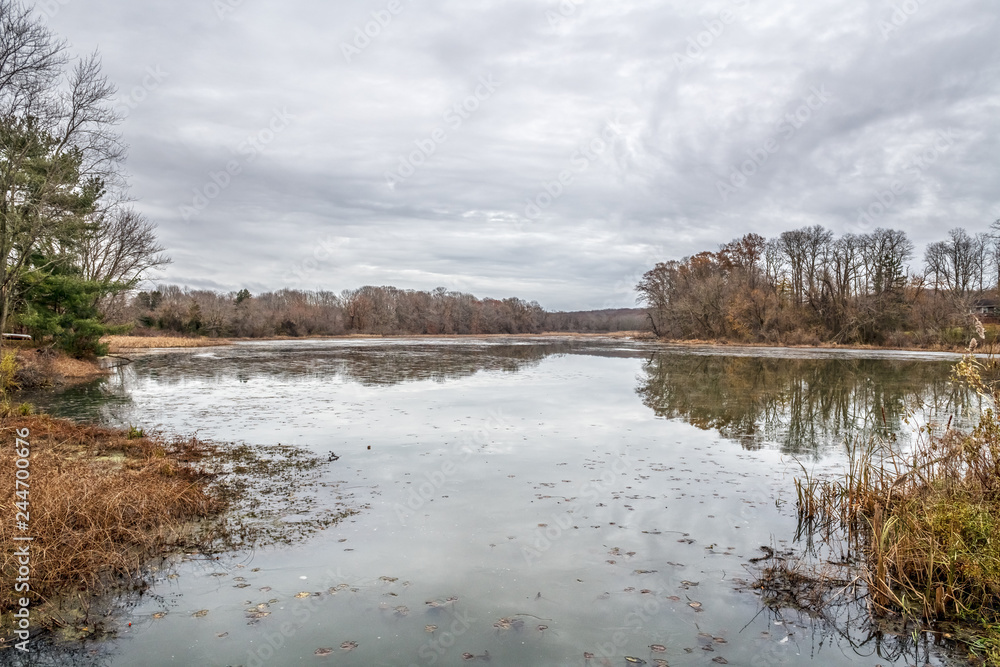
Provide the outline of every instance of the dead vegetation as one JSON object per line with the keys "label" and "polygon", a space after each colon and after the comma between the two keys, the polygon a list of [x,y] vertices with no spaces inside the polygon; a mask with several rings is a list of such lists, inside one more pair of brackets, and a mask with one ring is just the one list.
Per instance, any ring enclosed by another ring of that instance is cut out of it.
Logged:
{"label": "dead vegetation", "polygon": [[996,374],[996,360],[979,361],[970,354],[955,367],[954,377],[977,391],[990,405],[969,434],[948,428],[941,434],[932,434],[929,427],[922,428],[920,441],[907,451],[888,443],[870,442],[851,448],[850,466],[843,479],[820,481],[807,477],[796,482],[800,520],[827,538],[839,530],[851,555],[858,560],[867,595],[868,608],[875,618],[903,617],[961,636],[969,647],[990,664],[1000,664],[1000,495],[1000,416],[995,411],[1000,399],[1000,387],[984,379]]}
{"label": "dead vegetation", "polygon": [[16,351],[16,369],[15,379],[17,386],[22,389],[31,389],[59,385],[69,381],[90,379],[101,376],[105,371],[93,360],[74,359],[66,354],[50,348],[21,348]]}
{"label": "dead vegetation", "polygon": [[[166,549],[193,545],[199,540],[190,531],[190,521],[219,513],[225,504],[208,492],[209,476],[198,465],[208,452],[195,440],[169,442],[148,437],[130,437],[130,432],[73,423],[44,416],[6,415],[0,422],[0,437],[6,445],[0,449],[0,495],[11,518],[15,510],[15,442],[17,429],[29,430],[30,456],[29,494],[25,494],[30,516],[31,556],[30,593],[15,593],[13,585],[0,590],[0,612],[13,608],[16,598],[26,594],[34,609],[42,608],[55,625],[60,624],[59,597],[101,594],[115,587],[139,586],[145,563]],[[14,539],[18,534],[13,520],[0,522],[0,571],[5,582],[15,581],[18,570]]]}
{"label": "dead vegetation", "polygon": [[856,602],[863,589],[859,578],[851,575],[846,563],[823,561],[819,567],[792,551],[779,552],[769,547],[761,547],[765,555],[749,560],[755,567],[754,588],[760,592],[762,601],[766,606],[777,609],[791,609],[804,613],[812,618],[829,619],[834,608]]}
{"label": "dead vegetation", "polygon": [[[71,422],[42,415],[24,415],[10,408],[0,420],[0,437],[6,444],[0,451],[0,495],[11,519],[21,498],[15,495],[15,442],[17,429],[29,430],[30,456],[28,505],[31,558],[30,593],[16,593],[12,585],[0,590],[0,607],[6,628],[18,598],[26,594],[31,602],[33,627],[49,629],[102,626],[95,601],[146,589],[151,565],[180,552],[210,554],[217,551],[295,541],[359,511],[336,494],[332,508],[308,492],[319,487],[318,473],[327,460],[290,446],[258,446],[150,436],[135,428],[115,429]],[[13,583],[18,573],[16,526],[11,520],[0,522],[0,579]]]}
{"label": "dead vegetation", "polygon": [[102,342],[109,344],[109,354],[121,354],[129,351],[162,348],[180,348],[230,345],[231,340],[223,338],[211,338],[202,336],[194,337],[166,336],[138,336],[114,335],[102,338]]}

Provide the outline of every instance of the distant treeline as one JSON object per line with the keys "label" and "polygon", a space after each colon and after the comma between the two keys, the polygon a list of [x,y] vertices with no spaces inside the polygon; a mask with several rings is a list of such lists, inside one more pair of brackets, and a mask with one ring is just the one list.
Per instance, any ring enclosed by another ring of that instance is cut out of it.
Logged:
{"label": "distant treeline", "polygon": [[959,227],[950,231],[947,239],[928,245],[922,266],[914,269],[908,265],[915,247],[902,230],[877,229],[865,235],[847,234],[838,238],[819,225],[785,232],[769,240],[752,233],[721,246],[717,252],[707,251],[679,260],[660,263],[645,274],[636,288],[647,308],[654,332],[661,337],[683,339],[723,339],[780,343],[805,343],[832,342],[894,345],[898,346],[967,343],[974,325],[973,314],[993,316],[997,303],[993,300],[1000,275],[1000,224],[994,223],[992,232],[971,235]]}
{"label": "distant treeline", "polygon": [[641,328],[646,320],[644,311],[637,309],[559,313],[547,313],[539,304],[514,297],[498,300],[438,288],[430,292],[368,286],[342,292],[283,290],[252,295],[248,290],[226,293],[203,290],[192,290],[170,285],[136,294],[117,315],[118,320],[135,323],[139,329],[220,337],[246,337],[336,335],[356,333],[386,335],[413,334],[441,335],[460,334],[527,334],[555,331],[604,332]]}

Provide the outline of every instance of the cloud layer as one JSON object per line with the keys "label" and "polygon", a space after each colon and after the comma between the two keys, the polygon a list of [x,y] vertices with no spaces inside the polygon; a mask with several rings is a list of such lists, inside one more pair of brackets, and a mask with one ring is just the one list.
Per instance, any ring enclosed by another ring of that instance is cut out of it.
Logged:
{"label": "cloud layer", "polygon": [[634,281],[653,262],[712,248],[750,231],[769,236],[804,225],[821,224],[840,233],[891,227],[906,230],[920,249],[956,225],[980,232],[1000,216],[1000,25],[993,0],[857,0],[727,0],[718,2],[557,0],[294,1],[214,0],[138,3],[121,0],[47,0],[37,5],[53,29],[70,40],[77,54],[100,48],[106,71],[120,88],[133,191],[175,262],[161,278],[193,287],[260,290],[286,287],[338,290],[372,283],[430,290],[439,285],[484,296],[522,296],[553,310],[632,306]]}

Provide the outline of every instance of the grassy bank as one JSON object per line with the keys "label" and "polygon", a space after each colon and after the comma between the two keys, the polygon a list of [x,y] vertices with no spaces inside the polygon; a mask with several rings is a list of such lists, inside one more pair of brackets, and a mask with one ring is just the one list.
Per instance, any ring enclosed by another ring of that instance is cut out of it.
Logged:
{"label": "grassy bank", "polygon": [[[141,432],[82,425],[45,416],[8,413],[0,419],[0,496],[9,515],[0,525],[0,579],[8,583],[18,579],[19,565],[16,553],[26,543],[15,538],[30,536],[30,591],[15,592],[13,584],[0,589],[0,611],[3,615],[2,628],[12,628],[12,614],[22,596],[29,600],[33,629],[67,627],[88,621],[87,612],[95,595],[142,585],[144,565],[164,552],[200,542],[191,530],[192,521],[220,513],[225,504],[208,492],[209,476],[200,469],[199,462],[207,453],[203,445],[194,440],[172,442],[143,436]],[[28,509],[27,531],[18,529],[13,512]],[[27,470],[23,484],[17,484],[15,470]]]}
{"label": "grassy bank", "polygon": [[968,355],[955,367],[955,380],[971,385],[989,404],[971,433],[948,429],[935,435],[926,429],[917,445],[904,453],[890,444],[870,443],[852,448],[850,469],[842,480],[797,480],[799,514],[803,522],[830,535],[833,526],[846,541],[847,551],[858,564],[872,615],[878,619],[904,618],[964,643],[975,660],[1000,666],[1000,413],[1000,386],[986,379],[997,376],[998,364],[994,358],[984,361]]}
{"label": "grassy bank", "polygon": [[[351,495],[322,480],[321,472],[329,463],[328,458],[295,446],[205,442],[193,439],[168,439],[148,435],[135,428],[117,429],[77,423],[42,415],[26,415],[8,408],[0,419],[0,495],[10,516],[0,524],[0,580],[15,583],[19,573],[18,551],[25,543],[15,538],[30,536],[30,592],[16,592],[13,583],[0,591],[0,650],[17,638],[11,635],[21,595],[29,600],[32,632],[59,630],[59,635],[70,639],[115,631],[109,613],[122,594],[144,590],[152,576],[149,568],[182,553],[209,553],[294,543],[357,513],[361,508],[351,505]],[[18,529],[14,514],[18,502],[28,502],[28,531]],[[27,469],[26,486],[17,484],[18,469]],[[331,488],[337,500],[328,502]],[[29,445],[17,445],[19,436]]]}
{"label": "grassy bank", "polygon": [[85,381],[99,377],[107,372],[95,359],[75,359],[64,353],[52,349],[32,348],[20,348],[15,351],[16,372],[13,377],[14,383],[13,387],[25,389],[56,386],[68,382]]}
{"label": "grassy bank", "polygon": [[133,351],[160,348],[177,348],[222,346],[231,344],[232,340],[224,338],[194,337],[164,336],[135,336],[115,335],[102,338],[101,342],[109,345],[109,354],[121,354]]}

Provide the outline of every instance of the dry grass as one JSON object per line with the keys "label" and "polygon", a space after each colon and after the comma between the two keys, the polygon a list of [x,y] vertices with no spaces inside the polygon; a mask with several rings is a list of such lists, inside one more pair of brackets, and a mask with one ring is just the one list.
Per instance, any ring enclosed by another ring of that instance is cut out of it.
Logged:
{"label": "dry grass", "polygon": [[[966,642],[992,664],[1000,664],[1000,447],[1000,415],[988,408],[970,434],[949,429],[942,435],[924,437],[911,452],[904,453],[872,441],[851,451],[851,465],[843,480],[820,482],[808,479],[796,481],[800,518],[828,531],[833,524],[843,529],[849,549],[862,561],[870,608],[876,616],[901,615],[965,633]],[[981,362],[968,354],[955,368],[955,378],[969,384],[994,406],[1000,404],[1000,388],[982,379],[998,369],[994,361]]]}
{"label": "dry grass", "polygon": [[52,349],[32,348],[17,349],[18,383],[24,388],[55,385],[65,380],[90,379],[106,373],[94,360],[75,359],[64,353]]}
{"label": "dry grass", "polygon": [[162,348],[182,348],[195,347],[222,346],[231,344],[231,340],[223,338],[159,336],[106,336],[100,341],[109,345],[109,353],[116,354],[129,351]]}
{"label": "dry grass", "polygon": [[172,548],[198,542],[191,530],[191,521],[221,512],[224,504],[207,492],[208,477],[197,464],[206,454],[206,446],[194,440],[169,443],[120,430],[78,424],[45,416],[18,416],[9,414],[0,419],[0,492],[6,517],[0,524],[0,579],[13,583],[18,571],[14,537],[25,534],[15,529],[15,448],[16,429],[28,429],[30,446],[29,495],[31,550],[30,594],[15,593],[12,585],[0,588],[0,610],[5,613],[13,607],[17,596],[28,595],[34,612],[51,625],[62,626],[60,606],[69,598],[97,595],[124,586],[142,586],[144,566],[153,558]]}

